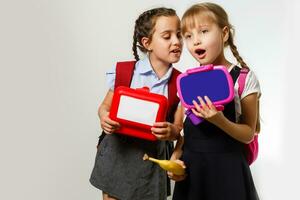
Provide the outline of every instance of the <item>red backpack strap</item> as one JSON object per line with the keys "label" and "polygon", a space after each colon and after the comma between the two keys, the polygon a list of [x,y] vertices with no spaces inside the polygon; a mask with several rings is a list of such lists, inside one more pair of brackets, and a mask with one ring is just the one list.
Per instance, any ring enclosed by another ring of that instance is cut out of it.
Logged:
{"label": "red backpack strap", "polygon": [[[174,115],[176,111],[179,101],[180,101],[177,95],[177,89],[176,85],[177,77],[181,72],[180,72],[174,68],[173,67],[172,73],[168,82],[168,104],[167,121],[172,123],[174,120]],[[170,141],[166,141],[166,158],[169,159],[170,159],[172,153],[174,148],[174,143]],[[171,193],[171,185],[170,180],[167,176],[167,194],[170,195]]]}
{"label": "red backpack strap", "polygon": [[182,73],[181,72],[174,68],[173,68],[171,76],[168,82],[168,105],[169,103],[168,112],[168,120],[169,122],[173,122],[174,120],[174,114],[177,108],[179,101],[180,101],[177,95],[177,91],[176,82],[178,75]]}
{"label": "red backpack strap", "polygon": [[122,62],[117,62],[116,69],[115,86],[114,85],[115,90],[118,86],[125,86],[130,87],[130,85],[133,75],[133,73],[135,66],[136,61],[126,61]]}
{"label": "red backpack strap", "polygon": [[246,68],[243,68],[240,70],[240,74],[238,80],[238,85],[239,85],[238,90],[238,94],[241,98],[242,93],[244,89],[247,75],[249,71],[250,70]]}

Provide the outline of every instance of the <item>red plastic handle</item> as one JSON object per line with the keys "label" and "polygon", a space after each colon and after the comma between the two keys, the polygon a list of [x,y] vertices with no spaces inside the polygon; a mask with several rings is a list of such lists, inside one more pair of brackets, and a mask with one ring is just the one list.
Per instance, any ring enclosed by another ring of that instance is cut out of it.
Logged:
{"label": "red plastic handle", "polygon": [[136,90],[138,90],[148,92],[150,91],[149,87],[143,86],[145,87],[140,88],[136,88]]}

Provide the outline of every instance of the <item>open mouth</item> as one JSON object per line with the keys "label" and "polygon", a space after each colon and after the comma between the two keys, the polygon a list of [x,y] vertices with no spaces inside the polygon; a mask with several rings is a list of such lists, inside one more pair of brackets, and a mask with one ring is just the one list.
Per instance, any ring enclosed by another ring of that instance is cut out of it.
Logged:
{"label": "open mouth", "polygon": [[175,49],[170,52],[174,53],[180,53],[182,51],[179,49]]}
{"label": "open mouth", "polygon": [[207,50],[201,49],[197,49],[196,48],[195,53],[199,56],[203,55],[206,51]]}

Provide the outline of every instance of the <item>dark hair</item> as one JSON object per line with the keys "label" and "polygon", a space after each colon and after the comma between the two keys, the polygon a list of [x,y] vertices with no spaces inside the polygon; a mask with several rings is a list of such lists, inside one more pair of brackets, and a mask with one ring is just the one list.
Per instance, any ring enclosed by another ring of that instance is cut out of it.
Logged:
{"label": "dark hair", "polygon": [[161,7],[159,8],[155,8],[144,12],[136,19],[135,24],[133,38],[133,47],[132,45],[133,54],[136,60],[139,60],[138,51],[137,53],[137,48],[138,46],[139,50],[145,53],[148,51],[143,45],[140,40],[144,37],[151,39],[154,31],[152,30],[154,29],[157,18],[161,16],[176,16],[176,11],[173,9]]}

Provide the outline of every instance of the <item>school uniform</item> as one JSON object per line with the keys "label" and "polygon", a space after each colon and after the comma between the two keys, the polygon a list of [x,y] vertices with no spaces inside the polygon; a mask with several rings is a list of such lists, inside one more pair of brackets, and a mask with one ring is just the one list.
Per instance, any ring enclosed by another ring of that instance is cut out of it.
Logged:
{"label": "school uniform", "polygon": [[[95,165],[91,175],[90,181],[92,185],[106,193],[120,200],[165,200],[167,197],[167,179],[166,172],[162,170],[159,166],[151,162],[144,161],[143,156],[146,152],[149,156],[161,159],[166,159],[166,141],[149,141],[114,133],[104,137],[99,148],[98,149],[95,161]],[[164,96],[168,97],[168,82],[171,76],[173,69],[171,66],[165,75],[159,79],[151,66],[148,56],[145,58],[136,62],[130,87],[133,88],[140,88],[145,86],[149,87],[150,92],[164,95]],[[115,67],[107,73],[107,81],[110,89],[114,90],[116,72]]]}
{"label": "school uniform", "polygon": [[[184,124],[184,137],[183,154],[181,159],[185,162],[187,175],[186,179],[182,181],[176,182],[173,196],[173,200],[257,200],[258,197],[249,167],[245,157],[244,144],[236,140],[216,126],[206,121],[196,126],[192,124],[189,118],[186,118]],[[240,98],[238,94],[238,82],[236,81],[239,74],[240,68],[236,66],[231,66],[229,70],[234,82],[234,91],[235,95],[234,100],[225,105],[223,113],[230,121],[235,122],[239,121],[241,114]],[[254,73],[250,71],[247,76],[244,91],[241,98],[256,92],[260,95],[260,90],[259,83]]]}

